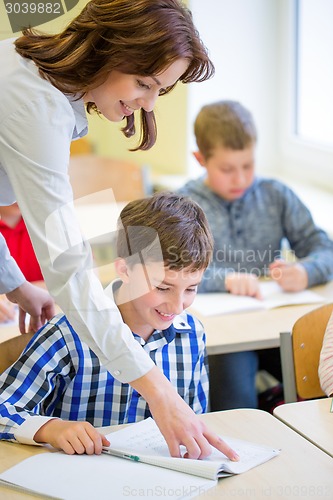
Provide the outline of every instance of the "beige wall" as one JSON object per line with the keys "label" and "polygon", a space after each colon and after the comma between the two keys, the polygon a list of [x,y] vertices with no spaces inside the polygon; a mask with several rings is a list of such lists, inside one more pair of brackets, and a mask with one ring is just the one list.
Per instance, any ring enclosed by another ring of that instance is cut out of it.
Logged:
{"label": "beige wall", "polygon": [[155,107],[155,112],[158,129],[158,135],[156,144],[148,151],[131,152],[127,150],[136,146],[139,138],[126,139],[120,131],[122,124],[108,122],[103,118],[95,116],[89,117],[89,127],[90,131],[89,136],[94,145],[97,152],[101,154],[123,159],[132,159],[142,164],[146,164],[151,166],[154,173],[169,174],[185,173],[186,167],[187,135],[186,126],[187,104],[187,90],[185,85],[179,84],[177,88],[169,95],[159,98]]}
{"label": "beige wall", "polygon": [[[135,160],[142,164],[150,165],[154,173],[172,174],[185,172],[186,168],[187,136],[186,126],[187,106],[187,85],[179,84],[171,94],[160,98],[155,107],[158,130],[158,137],[157,142],[151,150],[146,152],[129,152],[128,149],[136,145],[139,140],[127,140],[120,131],[121,125],[108,122],[104,119],[96,116],[89,117],[89,130],[88,137],[91,141],[97,153],[118,158]],[[68,21],[80,12],[88,0],[80,0],[75,8],[66,14],[55,20],[39,26],[40,30],[47,32],[56,32],[61,31]],[[0,39],[8,38],[19,34],[12,34],[5,10],[4,3],[0,1]]]}

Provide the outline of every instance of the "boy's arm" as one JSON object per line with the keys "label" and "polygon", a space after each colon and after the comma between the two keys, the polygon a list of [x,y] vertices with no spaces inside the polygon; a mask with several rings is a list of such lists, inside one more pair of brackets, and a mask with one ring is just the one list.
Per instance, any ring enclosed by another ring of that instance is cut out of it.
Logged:
{"label": "boy's arm", "polygon": [[81,421],[66,421],[59,419],[52,419],[41,427],[35,434],[34,439],[37,443],[46,443],[51,444],[54,448],[63,450],[66,453],[71,455],[76,453],[79,454],[101,454],[103,446],[109,446],[110,442],[106,439],[104,435],[99,433],[89,422]]}
{"label": "boy's arm", "polygon": [[[39,334],[37,345],[35,336],[17,361],[0,376],[0,439],[4,440],[15,441],[26,444],[37,444],[33,439],[38,429],[55,417],[49,417],[38,415],[39,406],[52,392],[56,391],[59,396],[71,379],[70,371],[72,366],[63,362],[63,357],[68,355],[68,349],[64,339],[56,328],[49,337]],[[55,389],[55,378],[61,378],[64,383],[59,385]],[[57,348],[53,347],[57,341]]]}
{"label": "boy's arm", "polygon": [[293,191],[286,187],[283,194],[284,198],[283,223],[285,230],[285,235],[289,242],[292,250],[307,273],[307,286],[310,287],[326,282],[333,278],[333,243],[324,231],[316,226],[310,212]]}

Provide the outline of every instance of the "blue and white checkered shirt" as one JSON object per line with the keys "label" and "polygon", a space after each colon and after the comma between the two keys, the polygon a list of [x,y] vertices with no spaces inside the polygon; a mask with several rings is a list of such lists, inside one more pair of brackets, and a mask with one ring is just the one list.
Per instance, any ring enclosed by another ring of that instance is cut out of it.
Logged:
{"label": "blue and white checkered shirt", "polygon": [[[96,355],[82,342],[65,317],[60,314],[47,323],[31,340],[18,360],[0,376],[0,439],[30,444],[35,444],[33,437],[39,428],[51,418],[57,417],[66,420],[87,421],[96,427],[139,421],[151,415],[146,402],[130,385],[117,381],[100,363]],[[209,387],[205,335],[201,323],[189,314],[185,312],[175,318],[173,325],[163,331],[154,331],[146,343],[140,336],[133,334],[135,338],[171,382],[181,396],[197,414],[206,412]]]}

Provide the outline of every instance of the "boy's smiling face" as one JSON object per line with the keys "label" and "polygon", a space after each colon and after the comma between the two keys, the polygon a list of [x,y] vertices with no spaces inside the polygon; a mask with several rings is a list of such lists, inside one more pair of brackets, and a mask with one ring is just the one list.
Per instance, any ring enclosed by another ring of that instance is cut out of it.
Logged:
{"label": "boy's smiling face", "polygon": [[[124,321],[131,329],[135,333],[146,339],[149,337],[154,330],[165,330],[172,324],[175,316],[181,313],[193,303],[198,287],[205,269],[194,271],[189,268],[185,268],[181,270],[174,270],[157,263],[152,262],[145,265],[137,264],[131,268],[127,266],[127,279],[120,275],[123,282],[120,292],[119,298],[123,299],[124,288],[126,291],[126,295],[129,301],[122,305],[118,303]],[[147,284],[147,276],[149,280]]]}
{"label": "boy's smiling face", "polygon": [[216,148],[208,159],[205,159],[200,152],[195,153],[195,156],[198,161],[207,171],[206,185],[215,193],[227,201],[233,201],[243,196],[248,188],[252,185],[254,178],[254,170],[255,166],[254,155],[254,145],[242,150],[234,150],[220,146]]}

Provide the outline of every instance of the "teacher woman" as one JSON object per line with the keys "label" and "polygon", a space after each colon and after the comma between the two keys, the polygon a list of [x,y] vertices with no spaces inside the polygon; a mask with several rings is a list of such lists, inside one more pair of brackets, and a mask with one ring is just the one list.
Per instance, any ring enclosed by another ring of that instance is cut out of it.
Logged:
{"label": "teacher woman", "polygon": [[[119,310],[104,294],[102,286],[94,274],[90,247],[81,236],[73,209],[73,196],[68,174],[70,142],[87,134],[86,112],[97,111],[114,123],[126,119],[122,131],[128,138],[135,133],[134,114],[141,113],[141,134],[138,149],[148,149],[155,143],[156,127],[153,111],[156,98],[171,91],[178,81],[185,83],[203,81],[213,75],[214,68],[194,26],[189,10],[179,0],[91,0],[62,33],[51,35],[40,34],[30,29],[24,30],[21,37],[0,42],[0,204],[6,205],[18,202],[27,226],[48,289],[81,337],[101,360],[111,374],[121,381],[130,383],[146,400],[173,456],[180,456],[180,444],[185,445],[189,458],[207,457],[213,445],[232,458],[234,453],[222,440],[204,426],[134,339],[128,327],[123,323]],[[5,243],[0,240],[0,290],[29,313],[33,307],[38,309],[42,320],[51,316],[53,305],[48,296],[29,297],[34,287],[27,284],[8,254]]]}

